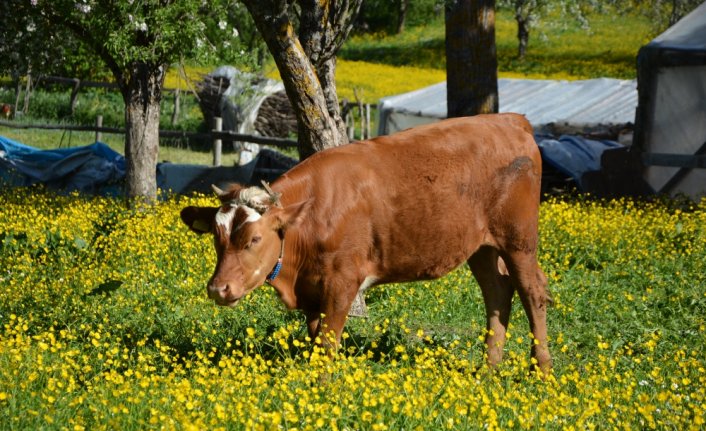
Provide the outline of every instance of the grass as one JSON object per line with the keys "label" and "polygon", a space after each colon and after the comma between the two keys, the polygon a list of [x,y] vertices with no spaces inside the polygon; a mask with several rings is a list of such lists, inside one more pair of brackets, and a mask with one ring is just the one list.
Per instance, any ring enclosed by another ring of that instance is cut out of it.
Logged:
{"label": "grass", "polygon": [[371,316],[349,321],[341,355],[333,362],[310,346],[302,314],[284,310],[271,287],[259,288],[233,309],[219,308],[206,298],[204,287],[215,263],[211,238],[193,236],[177,218],[184,205],[211,205],[214,197],[174,197],[150,208],[126,209],[119,200],[51,195],[37,189],[5,189],[0,194],[0,391],[0,429],[314,429],[703,429],[706,398],[706,281],[702,264],[706,259],[706,204],[679,206],[671,202],[640,203],[549,200],[541,205],[541,259],[556,303],[549,311],[550,347],[554,357],[554,374],[543,381],[530,374],[527,352],[532,339],[519,302],[515,301],[505,361],[494,373],[484,368],[484,313],[478,287],[465,267],[437,281],[376,287],[366,294]]}
{"label": "grass", "polygon": [[[40,149],[50,149],[66,147],[73,147],[87,145],[95,142],[95,133],[91,132],[27,129],[19,129],[0,126],[0,135],[24,144]],[[159,160],[174,163],[208,165],[212,164],[212,155],[209,151],[196,150],[184,144],[173,142],[169,145],[161,144],[159,150]],[[114,150],[124,155],[124,135],[103,133],[101,140]],[[224,147],[222,162],[222,166],[231,166],[237,163],[238,155]]]}
{"label": "grass", "polygon": [[[607,14],[595,14],[590,16],[590,29],[582,29],[578,23],[557,17],[544,18],[531,32],[527,56],[522,60],[517,58],[516,24],[511,15],[505,12],[498,12],[496,20],[496,44],[500,76],[561,79],[580,79],[600,77],[635,78],[636,55],[639,48],[655,36],[653,27],[646,18],[638,16],[622,16]],[[400,35],[365,35],[352,37],[344,46],[339,55],[342,59],[378,63],[398,66],[411,66],[445,71],[444,20],[436,20],[425,26],[413,28]]]}
{"label": "grass", "polygon": [[[177,218],[182,206],[215,204],[211,196],[171,197],[151,208],[126,209],[120,200],[52,195],[40,189],[1,189],[0,195],[0,429],[136,429],[198,430],[317,429],[703,429],[706,403],[706,280],[706,200],[698,204],[573,201],[552,200],[542,203],[540,261],[549,278],[555,304],[549,311],[550,348],[554,356],[554,374],[543,381],[531,374],[527,352],[532,341],[520,304],[516,300],[504,362],[495,372],[484,367],[484,312],[479,290],[466,267],[436,281],[377,287],[367,293],[370,317],[349,320],[342,350],[333,362],[310,345],[301,313],[284,311],[271,287],[259,288],[234,309],[219,308],[206,298],[204,286],[216,262],[210,238],[192,236]],[[645,38],[640,19],[623,24],[605,16],[605,27],[594,21],[594,36],[566,29],[532,39],[528,61],[513,64],[512,26],[505,20],[498,23],[501,74],[513,73],[568,78],[593,76],[594,69],[610,76],[629,77],[630,54]],[[342,95],[360,87],[366,100],[442,80],[437,23],[396,38],[356,38],[347,45],[338,71]],[[0,135],[43,148],[92,143],[94,134],[29,131],[0,127]],[[160,158],[186,163],[210,163],[210,154],[162,147]],[[369,62],[396,61],[403,69],[374,69]],[[122,136],[103,135],[112,148],[122,151]]]}

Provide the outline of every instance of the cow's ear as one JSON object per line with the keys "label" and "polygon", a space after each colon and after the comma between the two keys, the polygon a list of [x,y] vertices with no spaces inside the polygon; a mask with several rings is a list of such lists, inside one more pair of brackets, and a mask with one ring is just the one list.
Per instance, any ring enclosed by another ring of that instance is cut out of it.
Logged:
{"label": "cow's ear", "polygon": [[311,205],[312,200],[307,200],[282,208],[273,207],[269,211],[274,218],[274,226],[275,230],[281,230],[298,225],[305,217]]}
{"label": "cow's ear", "polygon": [[213,231],[213,225],[216,213],[220,208],[208,207],[198,207],[190,206],[182,209],[180,215],[183,222],[193,231],[199,234],[209,233]]}

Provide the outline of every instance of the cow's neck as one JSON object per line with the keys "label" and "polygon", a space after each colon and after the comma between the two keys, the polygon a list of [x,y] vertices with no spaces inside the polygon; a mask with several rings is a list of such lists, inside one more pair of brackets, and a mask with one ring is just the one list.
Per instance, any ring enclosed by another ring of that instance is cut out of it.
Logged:
{"label": "cow's neck", "polygon": [[280,233],[281,240],[281,244],[280,253],[276,263],[274,267],[265,280],[270,284],[276,279],[281,271],[282,266],[283,262],[283,258],[285,247],[284,234]]}
{"label": "cow's neck", "polygon": [[[282,264],[279,275],[268,283],[274,287],[285,306],[289,309],[301,308],[295,287],[299,278],[299,273],[305,260],[304,253],[307,247],[302,244],[303,238],[300,231],[296,228],[290,228],[282,235],[283,241],[283,247],[281,252]],[[286,205],[299,202],[304,199],[307,192],[306,188],[311,181],[294,180],[286,173],[271,185],[272,189],[282,195],[282,205]]]}
{"label": "cow's neck", "polygon": [[293,309],[297,308],[297,299],[294,288],[297,277],[299,264],[297,255],[292,247],[293,243],[292,238],[287,241],[283,239],[280,257],[281,264],[278,273],[275,277],[269,276],[267,282],[274,288],[285,305],[288,309]]}

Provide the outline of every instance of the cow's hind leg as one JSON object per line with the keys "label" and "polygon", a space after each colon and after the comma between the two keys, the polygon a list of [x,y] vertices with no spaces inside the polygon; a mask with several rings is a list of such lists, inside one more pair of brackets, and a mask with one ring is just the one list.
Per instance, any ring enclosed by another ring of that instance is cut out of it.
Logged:
{"label": "cow's hind leg", "polygon": [[493,247],[482,247],[467,261],[481,289],[485,303],[487,324],[486,342],[488,350],[488,361],[491,366],[495,366],[503,359],[503,349],[506,339],[506,333],[510,318],[512,297],[514,289],[509,277],[501,272],[499,265],[498,253]]}
{"label": "cow's hind leg", "polygon": [[521,300],[529,321],[530,329],[534,337],[532,341],[531,355],[537,362],[538,367],[545,373],[550,372],[552,364],[547,341],[547,327],[546,322],[547,306],[551,304],[551,299],[546,288],[547,280],[537,262],[535,253],[524,250],[516,250],[504,256],[512,282]]}

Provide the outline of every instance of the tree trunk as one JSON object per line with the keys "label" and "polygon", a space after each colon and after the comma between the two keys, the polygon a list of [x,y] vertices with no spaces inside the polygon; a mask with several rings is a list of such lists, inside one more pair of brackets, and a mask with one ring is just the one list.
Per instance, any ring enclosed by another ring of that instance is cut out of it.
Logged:
{"label": "tree trunk", "polygon": [[516,15],[517,28],[518,46],[518,56],[520,59],[524,59],[527,50],[529,35],[529,19],[524,18],[519,15]]}
{"label": "tree trunk", "polygon": [[396,33],[400,34],[404,31],[407,14],[409,6],[409,0],[399,0],[398,19]]}
{"label": "tree trunk", "polygon": [[336,57],[332,57],[316,69],[318,74],[326,102],[327,109],[335,124],[337,132],[341,136],[340,144],[348,143],[348,139],[346,131],[346,126],[340,112],[340,106],[337,94],[337,88],[335,80]]}
{"label": "tree trunk", "polygon": [[[329,102],[325,96],[323,87],[313,63],[307,55],[295,33],[293,24],[288,14],[285,1],[243,0],[253,18],[271,53],[279,70],[288,97],[297,118],[298,130],[299,153],[302,160],[316,152],[330,147],[334,147],[348,142],[345,133],[340,133],[336,119],[329,112]],[[331,73],[335,70],[335,63],[332,64]],[[335,108],[330,107],[337,112],[337,102]],[[332,91],[335,95],[335,83]]]}
{"label": "tree trunk", "polygon": [[447,94],[448,117],[455,117],[498,112],[497,63],[495,40],[495,0],[451,0],[447,3],[446,17]]}
{"label": "tree trunk", "polygon": [[164,78],[166,67],[159,65],[152,65],[141,63],[134,66],[129,80],[122,85],[121,89],[125,103],[126,138],[125,147],[125,153],[127,165],[126,174],[127,197],[132,200],[143,199],[147,202],[155,202],[157,193],[156,168],[158,158],[160,106]]}

